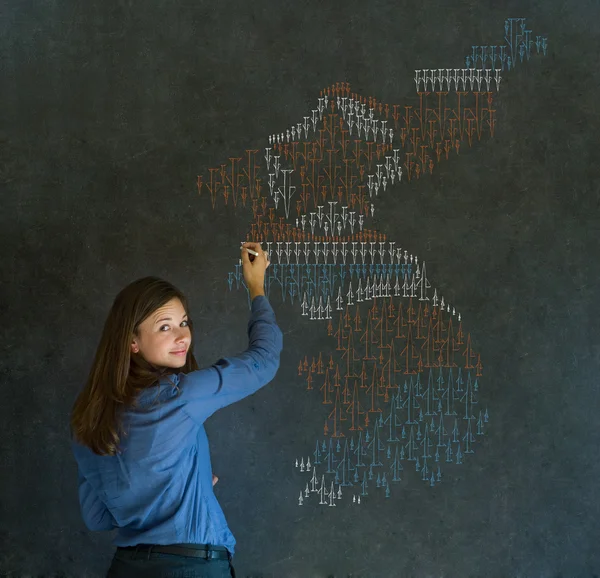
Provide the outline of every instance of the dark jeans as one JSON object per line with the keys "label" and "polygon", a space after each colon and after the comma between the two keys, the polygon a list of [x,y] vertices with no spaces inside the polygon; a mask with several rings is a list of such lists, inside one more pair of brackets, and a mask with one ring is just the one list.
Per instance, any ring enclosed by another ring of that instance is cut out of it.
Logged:
{"label": "dark jeans", "polygon": [[117,550],[114,556],[106,578],[235,578],[235,572],[231,563],[231,557],[227,560],[207,560],[202,558],[172,554],[136,551],[132,550]]}

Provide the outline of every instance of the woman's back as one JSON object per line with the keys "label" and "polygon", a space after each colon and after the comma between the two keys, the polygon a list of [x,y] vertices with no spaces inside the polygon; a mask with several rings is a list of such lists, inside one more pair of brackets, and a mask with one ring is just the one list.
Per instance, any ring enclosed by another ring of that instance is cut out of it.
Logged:
{"label": "woman's back", "polygon": [[81,471],[93,491],[106,506],[114,520],[86,520],[91,530],[111,529],[115,523],[119,530],[113,542],[115,546],[128,546],[140,543],[166,544],[180,542],[223,544],[233,553],[235,541],[226,523],[222,510],[213,493],[211,464],[207,437],[203,426],[192,420],[183,407],[182,398],[171,384],[162,384],[140,394],[138,409],[129,410],[123,414],[123,424],[128,435],[122,438],[122,453],[115,456],[98,456],[83,446],[75,444],[74,449]]}

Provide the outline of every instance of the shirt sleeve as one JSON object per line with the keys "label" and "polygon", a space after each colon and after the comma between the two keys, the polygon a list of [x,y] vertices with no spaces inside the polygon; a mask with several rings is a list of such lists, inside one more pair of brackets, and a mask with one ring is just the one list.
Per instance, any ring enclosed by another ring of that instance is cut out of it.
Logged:
{"label": "shirt sleeve", "polygon": [[113,516],[94,490],[92,486],[79,469],[78,471],[79,489],[79,498],[82,515],[84,522],[90,531],[108,531],[118,526]]}
{"label": "shirt sleeve", "polygon": [[278,327],[273,309],[265,296],[256,296],[251,303],[251,312],[248,328],[249,345],[247,349],[236,356],[222,358],[209,367],[178,376],[184,410],[195,421],[202,423],[216,411],[254,393],[273,379],[279,367],[283,339],[281,331]]}

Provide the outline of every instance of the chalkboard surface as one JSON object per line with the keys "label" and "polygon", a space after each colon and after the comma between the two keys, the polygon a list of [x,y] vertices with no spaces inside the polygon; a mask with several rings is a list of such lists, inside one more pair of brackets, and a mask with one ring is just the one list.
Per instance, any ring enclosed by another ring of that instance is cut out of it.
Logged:
{"label": "chalkboard surface", "polygon": [[598,3],[485,2],[450,5],[441,3],[201,2],[178,4],[10,2],[1,9],[2,88],[0,166],[2,189],[2,407],[0,415],[0,576],[104,577],[114,552],[110,533],[90,533],[82,523],[77,496],[77,472],[69,444],[69,412],[88,372],[106,314],[118,290],[136,278],[154,274],[172,282],[188,296],[195,325],[195,354],[202,366],[245,349],[249,308],[238,262],[240,240],[259,240],[272,256],[266,288],[285,338],[280,370],[273,382],[251,397],[218,412],[207,423],[218,498],[238,543],[234,563],[239,576],[301,578],[492,577],[591,577],[600,574],[598,515],[598,298],[599,171],[598,156]]}

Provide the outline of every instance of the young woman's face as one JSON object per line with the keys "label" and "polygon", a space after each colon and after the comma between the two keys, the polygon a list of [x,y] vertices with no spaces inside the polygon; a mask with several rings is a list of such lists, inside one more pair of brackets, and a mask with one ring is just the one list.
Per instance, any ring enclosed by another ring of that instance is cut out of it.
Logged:
{"label": "young woman's face", "polygon": [[187,353],[191,343],[191,334],[187,319],[187,314],[179,298],[174,298],[163,306],[159,308],[146,318],[139,326],[138,335],[133,338],[131,346],[132,353],[141,354],[146,361],[157,366],[179,368],[185,364]]}

